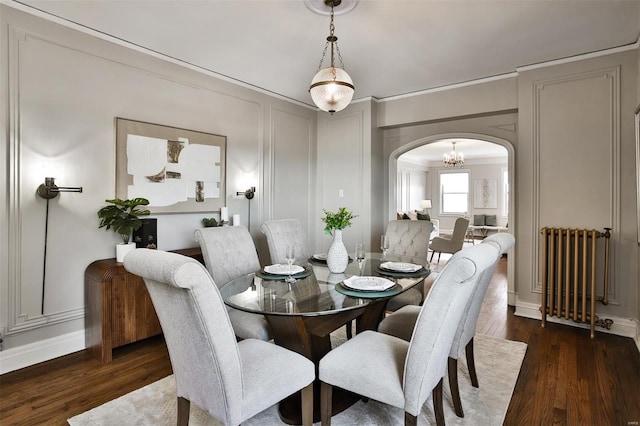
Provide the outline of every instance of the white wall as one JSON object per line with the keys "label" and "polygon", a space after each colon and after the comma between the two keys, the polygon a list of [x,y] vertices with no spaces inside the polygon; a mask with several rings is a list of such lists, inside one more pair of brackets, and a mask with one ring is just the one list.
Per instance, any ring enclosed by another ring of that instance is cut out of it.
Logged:
{"label": "white wall", "polygon": [[398,212],[403,212],[411,210],[422,210],[419,203],[423,200],[430,199],[431,190],[428,167],[408,162],[398,161],[398,197],[399,205],[397,209]]}
{"label": "white wall", "polygon": [[[261,259],[267,260],[264,241],[258,225],[270,218],[297,217],[311,230],[317,226],[308,220],[315,214],[316,110],[263,94],[26,14],[3,5],[0,9],[0,52],[1,56],[0,85],[2,92],[0,131],[10,137],[1,139],[0,162],[9,166],[0,178],[4,195],[0,202],[1,235],[0,252],[0,327],[6,328],[5,351],[24,345],[84,330],[84,270],[94,260],[113,257],[117,234],[98,229],[97,210],[104,205],[104,200],[115,196],[115,145],[114,118],[119,117],[224,135],[227,139],[227,204],[230,214],[239,213],[246,225],[248,201],[234,194],[252,185],[257,187],[256,197],[251,202],[251,231],[258,245]],[[202,217],[211,217],[212,212],[194,214],[158,215],[158,247],[169,250],[196,246],[192,236]],[[35,190],[45,177],[41,166],[53,164],[57,169],[54,176],[59,186],[83,186],[83,193],[64,193],[50,202],[47,251],[45,314],[40,314],[46,201],[35,196]]]}

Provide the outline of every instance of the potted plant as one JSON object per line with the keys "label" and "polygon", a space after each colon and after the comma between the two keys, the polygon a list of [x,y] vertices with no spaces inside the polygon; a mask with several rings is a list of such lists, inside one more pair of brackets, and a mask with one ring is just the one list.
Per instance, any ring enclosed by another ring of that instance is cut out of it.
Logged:
{"label": "potted plant", "polygon": [[342,230],[351,225],[351,220],[357,216],[353,214],[344,207],[340,207],[337,213],[333,213],[323,209],[324,215],[321,219],[325,224],[324,232],[334,237],[333,241],[327,254],[327,266],[330,272],[339,274],[344,272],[348,264],[348,253],[342,239]]}
{"label": "potted plant", "polygon": [[219,227],[224,225],[226,221],[221,220],[219,223],[215,218],[211,217],[213,218],[203,218],[201,221],[204,227]]}
{"label": "potted plant", "polygon": [[150,215],[150,211],[139,207],[149,205],[149,200],[142,198],[136,198],[129,200],[116,199],[104,200],[110,204],[99,209],[97,214],[100,219],[100,223],[99,228],[112,229],[121,236],[123,242],[116,246],[116,258],[117,262],[122,262],[126,253],[135,247],[135,243],[129,243],[133,231],[137,230],[142,226],[142,222],[138,217]]}

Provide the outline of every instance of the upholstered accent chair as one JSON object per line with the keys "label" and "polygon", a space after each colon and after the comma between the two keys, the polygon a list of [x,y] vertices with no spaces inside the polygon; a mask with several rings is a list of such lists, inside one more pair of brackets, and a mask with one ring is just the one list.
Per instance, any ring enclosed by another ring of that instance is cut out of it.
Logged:
{"label": "upholstered accent chair", "polygon": [[[389,239],[389,248],[387,252],[387,256],[392,259],[395,257],[401,258],[406,261],[422,264],[427,264],[428,242],[433,229],[433,223],[425,220],[397,220],[388,222],[386,233]],[[422,303],[424,296],[424,281],[410,289],[390,299],[387,304],[387,310],[394,311],[406,305],[418,305]]]}
{"label": "upholstered accent chair", "polygon": [[272,264],[286,264],[286,258],[285,258],[287,246],[294,245],[296,259],[294,263],[302,265],[306,264],[307,260],[311,255],[306,234],[303,229],[299,220],[295,219],[282,219],[280,220],[272,220],[264,222],[261,227],[262,231],[266,237]]}
{"label": "upholstered accent chair", "polygon": [[[479,315],[486,292],[499,260],[515,243],[515,238],[510,234],[504,233],[492,235],[481,242],[496,247],[495,260],[491,266],[484,271],[456,330],[448,361],[448,376],[455,413],[460,417],[464,417],[457,376],[457,360],[461,355],[464,347],[472,386],[479,387],[475,364],[473,340]],[[377,331],[410,341],[421,308],[416,306],[406,306],[386,317],[380,324]],[[454,255],[453,260],[464,253],[466,248]]]}
{"label": "upholstered accent chair", "polygon": [[331,351],[321,359],[319,366],[319,378],[321,382],[321,416],[323,425],[330,425],[332,387],[336,386],[375,400],[403,409],[405,413],[405,424],[415,425],[424,403],[431,392],[437,425],[444,425],[442,387],[448,358],[456,330],[469,300],[485,270],[491,266],[495,260],[497,250],[492,245],[482,244],[468,249],[449,261],[432,287],[419,314],[410,341],[375,331],[364,331]]}
{"label": "upholstered accent chair", "polygon": [[[220,227],[199,228],[195,232],[195,239],[200,244],[205,264],[215,283],[219,287],[234,279],[256,271],[260,270],[260,264],[254,243],[246,227],[242,226],[224,226]],[[254,338],[267,341],[273,338],[270,326],[264,316],[227,307],[228,313],[236,335],[240,339]]]}
{"label": "upholstered accent chair", "polygon": [[429,260],[431,262],[435,253],[438,252],[438,261],[439,263],[441,252],[453,254],[462,249],[465,237],[469,224],[469,220],[460,216],[455,222],[453,233],[451,237],[442,236],[433,238],[428,248],[433,251]]}
{"label": "upholstered accent chair", "polygon": [[313,421],[313,383],[315,376],[315,365],[306,357],[276,345],[256,339],[248,339],[237,342],[224,304],[219,291],[205,267],[193,259],[177,254],[157,250],[139,249],[131,252],[125,257],[124,266],[126,270],[143,278],[147,287],[164,333],[176,382],[177,398],[177,425],[187,425],[189,421],[189,409],[192,401],[219,422],[226,425],[237,425],[292,394],[302,389],[302,405],[304,424],[311,425]]}

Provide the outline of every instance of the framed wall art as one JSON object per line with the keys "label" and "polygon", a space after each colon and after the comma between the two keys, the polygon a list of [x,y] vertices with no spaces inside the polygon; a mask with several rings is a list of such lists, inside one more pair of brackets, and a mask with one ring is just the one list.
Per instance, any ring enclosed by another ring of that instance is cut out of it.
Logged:
{"label": "framed wall art", "polygon": [[123,199],[142,197],[147,198],[150,203],[148,207],[152,213],[179,213],[219,211],[221,207],[226,205],[225,181],[226,145],[226,137],[213,134],[120,118],[116,118],[116,197]]}
{"label": "framed wall art", "polygon": [[474,181],[474,208],[482,208],[484,209],[497,208],[497,179],[479,179]]}

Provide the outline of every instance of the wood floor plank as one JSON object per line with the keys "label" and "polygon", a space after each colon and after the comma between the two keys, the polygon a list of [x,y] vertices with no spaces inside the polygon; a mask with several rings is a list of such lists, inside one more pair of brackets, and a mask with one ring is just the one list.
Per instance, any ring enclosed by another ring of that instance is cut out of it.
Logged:
{"label": "wood floor plank", "polygon": [[[596,339],[590,339],[588,330],[552,323],[543,329],[539,321],[514,316],[514,308],[507,306],[506,257],[497,269],[485,298],[476,332],[528,343],[528,347],[506,416],[504,424],[521,426],[536,425],[637,425],[640,418],[640,355],[632,339],[596,332]],[[172,370],[162,335],[115,349],[113,362],[102,365],[83,351],[0,376],[0,425],[65,425],[67,419],[169,375]]]}

